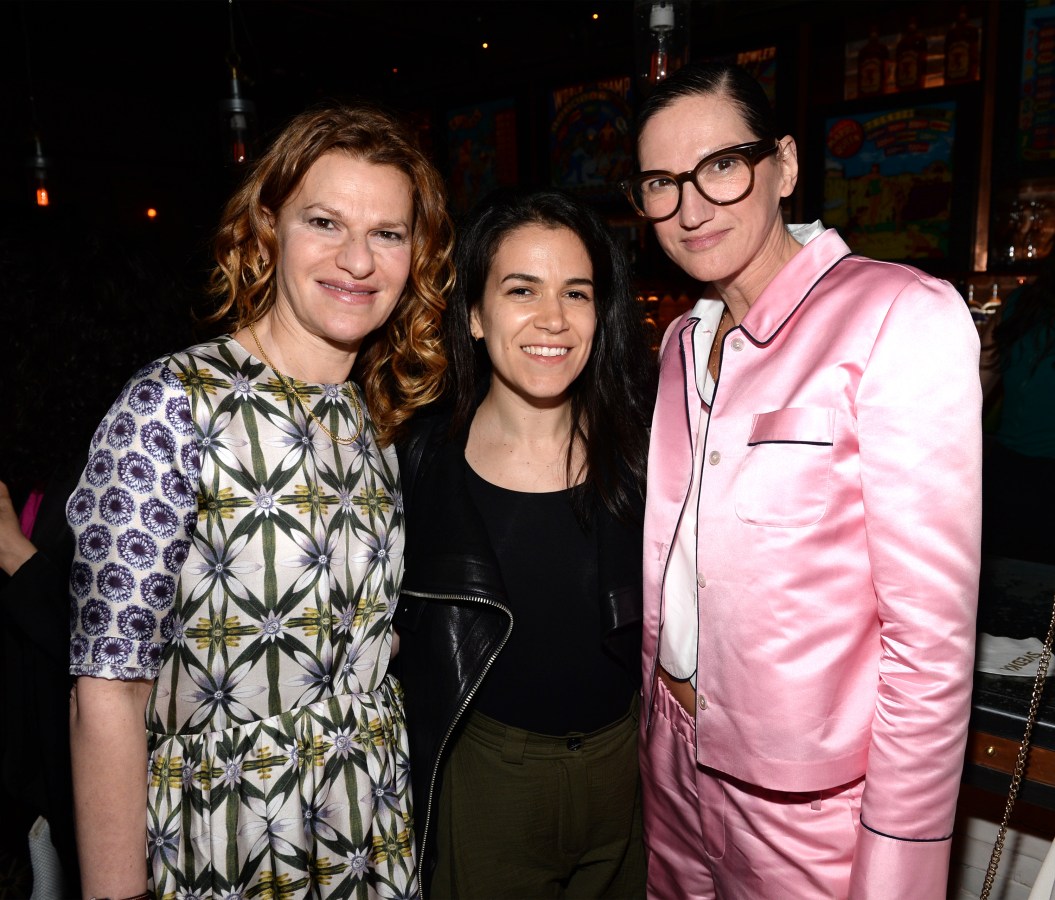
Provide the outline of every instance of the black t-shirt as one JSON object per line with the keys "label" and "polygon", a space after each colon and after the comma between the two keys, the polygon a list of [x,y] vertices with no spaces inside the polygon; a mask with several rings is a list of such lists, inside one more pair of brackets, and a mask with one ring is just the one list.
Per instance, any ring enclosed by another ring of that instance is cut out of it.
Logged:
{"label": "black t-shirt", "polygon": [[474,709],[507,725],[542,734],[589,733],[612,723],[626,714],[635,688],[626,670],[602,646],[596,536],[592,530],[584,532],[575,516],[571,501],[574,489],[543,493],[526,493],[505,489],[485,481],[466,463],[468,492],[480,512],[499,563],[514,621],[511,636],[483,681],[474,701]]}

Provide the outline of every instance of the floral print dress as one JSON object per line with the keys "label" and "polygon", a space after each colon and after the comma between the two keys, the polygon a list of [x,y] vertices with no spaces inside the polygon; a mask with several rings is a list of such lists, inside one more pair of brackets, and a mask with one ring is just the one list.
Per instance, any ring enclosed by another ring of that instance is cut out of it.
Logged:
{"label": "floral print dress", "polygon": [[[118,679],[157,678],[147,712],[149,761],[147,849],[153,894],[160,898],[412,897],[416,895],[407,747],[400,686],[387,673],[391,642],[391,619],[402,576],[403,516],[395,453],[377,447],[368,417],[355,444],[339,446],[317,426],[272,370],[228,336],[159,360],[135,374],[95,433],[88,466],[66,509],[78,543],[72,574],[71,673]],[[296,383],[301,395],[331,432],[354,435],[358,420],[346,386]]]}

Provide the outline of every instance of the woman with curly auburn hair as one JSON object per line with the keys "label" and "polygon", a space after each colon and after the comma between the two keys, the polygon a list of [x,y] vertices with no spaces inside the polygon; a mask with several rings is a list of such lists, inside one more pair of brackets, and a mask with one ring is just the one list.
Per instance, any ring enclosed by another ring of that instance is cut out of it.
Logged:
{"label": "woman with curly auburn hair", "polygon": [[410,412],[435,398],[445,375],[439,323],[453,275],[451,231],[440,178],[393,116],[369,106],[337,106],[303,113],[285,128],[227,205],[217,237],[212,292],[219,306],[207,320],[233,332],[148,364],[133,377],[95,433],[87,467],[66,508],[77,546],[72,574],[71,729],[78,842],[84,895],[97,897],[214,896],[410,897],[417,893],[402,688],[388,672],[393,646],[391,620],[403,573],[404,521],[394,439]]}
{"label": "woman with curly auburn hair", "polygon": [[303,114],[283,132],[228,203],[215,242],[216,268],[211,279],[211,292],[220,303],[206,323],[230,323],[241,329],[265,316],[275,302],[277,288],[274,263],[277,239],[272,211],[280,209],[299,184],[301,173],[327,152],[340,151],[371,164],[396,168],[410,179],[413,207],[412,261],[406,286],[385,328],[367,336],[357,361],[357,373],[362,379],[378,438],[386,444],[413,411],[437,398],[445,366],[439,330],[447,292],[453,284],[451,230],[441,178],[431,164],[382,110],[362,106],[326,108]]}

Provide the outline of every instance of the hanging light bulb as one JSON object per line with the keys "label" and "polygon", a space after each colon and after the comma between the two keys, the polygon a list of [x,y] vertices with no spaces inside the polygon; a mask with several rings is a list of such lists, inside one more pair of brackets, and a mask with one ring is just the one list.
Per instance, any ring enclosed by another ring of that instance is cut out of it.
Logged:
{"label": "hanging light bulb", "polygon": [[45,156],[41,136],[37,126],[36,103],[33,88],[34,81],[32,62],[32,47],[30,39],[31,32],[23,11],[22,27],[25,46],[26,83],[29,88],[28,103],[30,118],[30,152],[26,164],[30,173],[30,182],[35,204],[38,208],[50,207],[51,199],[48,180],[50,160]]}
{"label": "hanging light bulb", "polygon": [[223,153],[226,165],[239,167],[250,161],[256,137],[256,114],[255,105],[245,94],[243,79],[244,74],[240,69],[240,58],[236,50],[234,0],[228,0],[228,32],[229,46],[227,60],[229,75],[228,97],[220,102],[222,118]]}
{"label": "hanging light bulb", "polygon": [[235,63],[230,63],[229,96],[219,103],[224,121],[224,156],[227,164],[238,166],[245,164],[250,160],[256,129],[256,115],[254,103],[245,95],[238,68]]}
{"label": "hanging light bulb", "polygon": [[33,135],[31,155],[27,162],[27,166],[32,172],[31,180],[35,198],[35,202],[38,207],[46,207],[50,205],[51,198],[49,193],[48,176],[49,161],[44,155],[40,134],[34,131]]}
{"label": "hanging light bulb", "polygon": [[668,74],[669,54],[670,49],[669,44],[670,35],[674,28],[675,19],[673,6],[664,0],[652,4],[649,16],[649,29],[653,36],[653,45],[650,57],[650,64],[648,80],[650,84],[656,84],[666,78]]}
{"label": "hanging light bulb", "polygon": [[638,88],[644,96],[688,60],[688,0],[635,0],[635,32],[638,60]]}

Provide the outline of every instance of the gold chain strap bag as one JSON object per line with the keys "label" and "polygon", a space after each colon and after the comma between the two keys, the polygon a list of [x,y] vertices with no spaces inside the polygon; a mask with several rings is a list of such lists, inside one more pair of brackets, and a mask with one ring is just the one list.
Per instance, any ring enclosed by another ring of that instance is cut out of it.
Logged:
{"label": "gold chain strap bag", "polygon": [[1052,617],[1038,666],[1024,733],[1013,773],[1003,817],[994,845],[980,894],[980,900],[988,900],[996,875],[1004,845],[1008,825],[1027,765],[1031,737],[1039,707],[1055,635],[1055,605],[1053,605]]}

